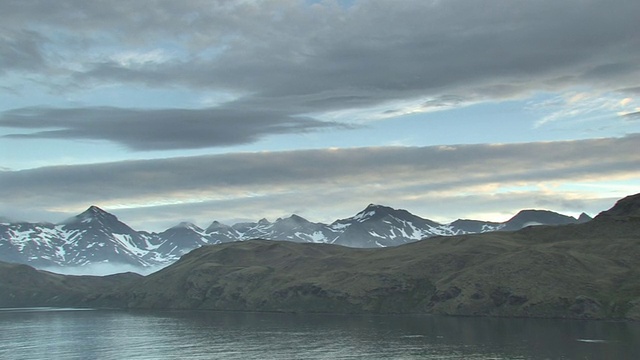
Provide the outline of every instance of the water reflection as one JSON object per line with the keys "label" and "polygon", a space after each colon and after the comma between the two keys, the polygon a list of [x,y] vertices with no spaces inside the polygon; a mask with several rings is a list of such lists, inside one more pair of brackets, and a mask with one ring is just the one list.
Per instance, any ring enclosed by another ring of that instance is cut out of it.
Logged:
{"label": "water reflection", "polygon": [[555,359],[640,359],[640,324],[624,322],[595,322],[562,320],[463,318],[432,316],[357,316],[245,313],[190,311],[181,312],[67,311],[14,311],[0,311],[0,359],[29,359],[69,358],[74,359],[263,359],[267,358],[288,359]]}

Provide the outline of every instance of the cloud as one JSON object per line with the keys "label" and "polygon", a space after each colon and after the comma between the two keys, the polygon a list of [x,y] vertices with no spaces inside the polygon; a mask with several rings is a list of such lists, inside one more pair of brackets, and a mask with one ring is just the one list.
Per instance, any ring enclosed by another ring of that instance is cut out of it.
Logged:
{"label": "cloud", "polygon": [[541,111],[545,114],[535,123],[534,127],[541,127],[556,122],[568,123],[570,122],[587,124],[590,120],[607,118],[613,119],[617,116],[635,113],[636,103],[633,98],[623,96],[617,93],[585,92],[576,92],[570,91],[537,103],[530,103],[527,109],[535,111]]}
{"label": "cloud", "polygon": [[10,138],[43,139],[88,139],[107,140],[122,144],[135,150],[189,149],[243,144],[253,142],[267,135],[298,133],[328,129],[344,129],[349,127],[344,125],[274,112],[217,108],[199,109],[166,109],[144,110],[106,107],[64,109],[48,108],[23,108],[0,113],[0,126],[19,128],[29,132],[5,135]]}
{"label": "cloud", "polygon": [[147,268],[137,267],[127,264],[105,263],[94,263],[89,265],[79,266],[73,266],[71,267],[67,266],[63,267],[59,266],[53,267],[43,267],[38,269],[42,270],[65,275],[79,275],[104,276],[122,273],[131,272],[137,273],[141,275],[148,275],[163,268],[158,266]]}
{"label": "cloud", "polygon": [[[64,0],[54,2],[33,0],[22,2],[2,2],[0,9],[7,21],[5,38],[12,43],[9,70],[28,63],[30,69],[58,85],[95,86],[102,84],[141,84],[151,87],[181,87],[246,94],[232,105],[235,109],[276,110],[292,115],[376,106],[409,99],[428,101],[444,95],[464,99],[502,99],[522,96],[533,92],[592,86],[608,91],[636,87],[640,73],[640,40],[637,34],[637,15],[640,11],[640,2],[620,0],[518,1],[488,0],[480,4],[463,0],[435,1],[358,1],[346,8],[333,1],[316,2],[267,0],[234,2],[216,1],[204,3],[196,0],[155,2],[152,12],[143,2],[113,1],[107,3]],[[123,61],[116,54],[138,54]],[[159,53],[141,67],[139,61]]]}
{"label": "cloud", "polygon": [[27,30],[10,30],[0,29],[0,76],[10,71],[38,71],[45,66],[46,60],[40,44],[46,41],[45,36],[36,32]]}
{"label": "cloud", "polygon": [[[421,209],[429,205],[429,199],[447,202],[464,197],[506,199],[510,192],[525,193],[516,189],[551,184],[571,184],[596,181],[639,181],[640,155],[636,150],[640,134],[627,137],[573,141],[493,145],[462,145],[445,147],[388,147],[248,153],[83,165],[47,167],[29,170],[0,172],[0,196],[3,200],[0,213],[14,218],[13,209],[75,213],[92,204],[135,214],[139,217],[156,217],[153,221],[175,221],[186,218],[210,221],[213,214],[225,214],[224,218],[256,218],[273,215],[282,216],[294,209],[305,208],[310,213],[336,215],[337,210],[354,211],[372,201],[398,207],[419,204]],[[561,202],[561,197],[545,196],[552,201]],[[465,212],[481,210],[465,208]],[[161,219],[162,212],[168,217]]]}
{"label": "cloud", "polygon": [[640,109],[635,110],[637,111],[625,112],[620,115],[629,120],[635,120],[640,119]]}

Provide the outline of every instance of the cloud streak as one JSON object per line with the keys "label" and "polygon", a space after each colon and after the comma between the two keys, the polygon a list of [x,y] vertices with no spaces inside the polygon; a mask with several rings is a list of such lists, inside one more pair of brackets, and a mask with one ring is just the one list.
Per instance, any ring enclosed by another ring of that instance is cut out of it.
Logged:
{"label": "cloud streak", "polygon": [[167,109],[145,110],[104,107],[59,109],[51,108],[28,108],[12,110],[0,114],[0,126],[19,128],[28,132],[4,135],[8,138],[39,139],[83,139],[106,140],[122,144],[134,150],[190,149],[237,145],[250,143],[269,135],[300,133],[331,129],[346,129],[353,126],[321,121],[303,117],[294,117],[283,113],[219,108],[199,109]]}
{"label": "cloud streak", "polygon": [[[0,195],[3,199],[3,211],[11,216],[11,209],[35,209],[53,204],[49,210],[71,212],[81,210],[90,204],[96,204],[109,208],[139,208],[139,213],[153,209],[159,213],[175,207],[184,211],[189,204],[192,212],[177,213],[173,216],[201,218],[197,204],[207,204],[209,214],[212,208],[226,209],[226,218],[241,217],[258,217],[276,212],[289,213],[301,207],[328,214],[346,206],[361,206],[372,201],[400,206],[419,203],[438,195],[454,199],[466,196],[491,198],[512,188],[600,180],[639,179],[640,155],[636,150],[640,135],[619,138],[559,142],[494,145],[465,145],[446,147],[387,147],[232,154],[158,160],[134,161],[89,165],[47,167],[29,170],[0,172]],[[246,213],[251,207],[256,213]]]}

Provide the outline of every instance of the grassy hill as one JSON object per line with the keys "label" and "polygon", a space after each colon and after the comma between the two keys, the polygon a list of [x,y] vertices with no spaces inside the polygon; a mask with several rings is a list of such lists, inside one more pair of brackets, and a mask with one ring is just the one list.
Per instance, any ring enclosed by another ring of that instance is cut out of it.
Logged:
{"label": "grassy hill", "polygon": [[617,207],[585,224],[550,227],[530,227],[521,231],[435,238],[394,248],[378,249],[357,249],[319,244],[303,244],[259,240],[204,247],[190,253],[173,265],[138,281],[126,290],[113,295],[124,307],[269,311],[328,312],[435,313],[457,315],[561,317],[582,318],[621,318],[640,319],[640,218],[637,213],[619,210],[637,201],[637,197],[621,201]]}
{"label": "grassy hill", "polygon": [[98,297],[102,298],[104,293],[111,292],[130,282],[142,278],[142,276],[134,273],[126,273],[102,277],[96,276],[67,276],[39,270],[26,265],[0,262],[0,307],[30,307],[41,306],[64,307],[80,307],[87,306],[87,303]]}

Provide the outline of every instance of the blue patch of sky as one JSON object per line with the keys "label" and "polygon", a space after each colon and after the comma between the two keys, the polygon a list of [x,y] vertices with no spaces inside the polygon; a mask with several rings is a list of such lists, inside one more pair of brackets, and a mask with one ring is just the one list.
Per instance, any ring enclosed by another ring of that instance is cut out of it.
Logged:
{"label": "blue patch of sky", "polygon": [[[300,135],[281,137],[276,136],[270,137],[253,144],[242,147],[247,150],[287,150],[299,148],[350,147],[371,146],[420,146],[491,143],[521,143],[526,142],[576,140],[603,137],[621,136],[640,131],[640,122],[632,123],[623,119],[610,112],[603,112],[601,119],[587,123],[576,121],[565,121],[561,119],[554,124],[543,126],[535,125],[552,110],[534,110],[528,108],[531,99],[497,102],[489,102],[435,112],[419,113],[365,123],[362,127],[351,130],[342,130],[313,132]],[[549,95],[541,95],[532,100],[536,102],[543,101]]]}

